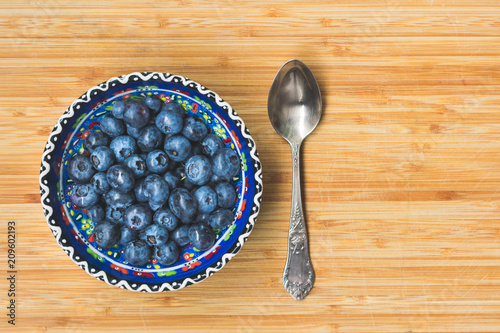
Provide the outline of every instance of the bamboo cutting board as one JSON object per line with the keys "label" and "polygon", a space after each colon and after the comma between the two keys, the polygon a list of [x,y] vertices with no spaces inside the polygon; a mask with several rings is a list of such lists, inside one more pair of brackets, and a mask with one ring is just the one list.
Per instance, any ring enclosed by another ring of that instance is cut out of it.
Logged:
{"label": "bamboo cutting board", "polygon": [[[0,234],[0,302],[0,330],[72,332],[109,331],[250,332],[500,332],[500,97],[500,3],[495,0],[444,0],[232,1],[115,1],[19,0],[0,3]],[[38,178],[41,156],[47,138],[62,112],[87,89],[111,77],[136,71],[158,71],[183,75],[209,87],[230,103],[244,120],[256,142],[263,167],[264,192],[262,208],[255,229],[240,253],[216,274],[200,284],[179,291],[156,294],[136,293],[112,287],[87,275],[60,249],[46,224],[40,203]],[[285,259],[291,195],[291,156],[288,144],[275,133],[267,118],[267,93],[278,68],[292,57],[304,61],[317,77],[323,96],[324,112],[319,126],[303,145],[303,192],[312,259],[317,278],[311,294],[301,302],[294,301],[282,287],[281,276]],[[8,296],[8,221],[15,221],[16,245],[15,297]],[[15,327],[7,323],[11,298],[16,302]]]}

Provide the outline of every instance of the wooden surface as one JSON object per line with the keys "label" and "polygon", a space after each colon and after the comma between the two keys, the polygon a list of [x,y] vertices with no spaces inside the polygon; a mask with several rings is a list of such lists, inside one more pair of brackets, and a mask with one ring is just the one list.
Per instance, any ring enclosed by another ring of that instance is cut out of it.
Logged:
{"label": "wooden surface", "polygon": [[[0,330],[76,332],[105,331],[248,332],[500,332],[500,96],[500,3],[496,0],[432,0],[240,1],[106,1],[27,0],[0,2],[0,259]],[[257,144],[263,166],[264,192],[262,209],[254,231],[240,253],[224,269],[202,283],[176,292],[157,294],[136,293],[112,287],[87,275],[60,249],[46,224],[39,199],[38,175],[42,152],[49,133],[66,107],[90,87],[109,78],[135,71],[161,71],[184,75],[218,92],[242,116]],[[311,294],[302,302],[294,301],[283,289],[281,277],[285,260],[291,188],[291,159],[289,146],[273,130],[267,116],[267,93],[278,68],[292,57],[304,61],[314,72],[323,94],[324,114],[319,126],[303,145],[303,190],[316,282]],[[7,223],[10,219],[17,222],[16,327],[7,324]]]}

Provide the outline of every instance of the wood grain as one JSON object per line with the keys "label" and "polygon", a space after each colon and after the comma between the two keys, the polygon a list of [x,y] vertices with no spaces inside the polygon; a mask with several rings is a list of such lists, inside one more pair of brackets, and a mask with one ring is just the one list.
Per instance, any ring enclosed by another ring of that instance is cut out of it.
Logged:
{"label": "wood grain", "polygon": [[[1,271],[7,271],[7,220],[17,222],[17,330],[62,332],[115,331],[129,330],[191,332],[500,332],[500,112],[500,23],[500,5],[497,0],[441,0],[235,1],[130,1],[8,0],[0,3],[0,240]],[[109,78],[135,71],[160,71],[184,75],[218,92],[243,118],[256,142],[263,166],[264,192],[261,214],[247,245],[225,268],[201,284],[175,292],[156,294],[133,293],[106,285],[79,269],[56,243],[45,221],[39,200],[38,177],[41,156],[47,137],[64,109],[90,87]],[[289,145],[274,132],[267,118],[267,93],[278,68],[292,57],[304,61],[317,77],[325,101],[321,124],[303,145],[303,194],[310,239],[311,255],[317,278],[311,294],[302,302],[294,301],[282,287],[281,276],[285,258],[291,194],[291,159]],[[7,330],[7,272],[0,277],[0,330]]]}

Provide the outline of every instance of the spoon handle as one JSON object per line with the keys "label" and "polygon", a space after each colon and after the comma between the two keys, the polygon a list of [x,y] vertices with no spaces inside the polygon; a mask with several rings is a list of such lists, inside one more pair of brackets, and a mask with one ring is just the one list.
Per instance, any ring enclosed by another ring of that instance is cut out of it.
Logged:
{"label": "spoon handle", "polygon": [[307,296],[312,288],[315,278],[314,270],[311,264],[309,253],[306,225],[302,207],[300,175],[300,144],[291,144],[293,165],[293,182],[292,203],[288,243],[288,253],[283,275],[283,282],[285,287],[294,299],[301,300]]}

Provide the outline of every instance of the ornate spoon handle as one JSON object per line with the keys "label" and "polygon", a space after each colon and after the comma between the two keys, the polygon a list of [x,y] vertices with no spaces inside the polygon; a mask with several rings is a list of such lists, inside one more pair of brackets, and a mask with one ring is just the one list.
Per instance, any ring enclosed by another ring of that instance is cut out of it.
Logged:
{"label": "ornate spoon handle", "polygon": [[307,296],[312,288],[315,278],[314,270],[311,264],[309,253],[307,233],[301,198],[300,167],[300,144],[291,144],[293,164],[293,181],[292,204],[289,232],[288,245],[288,253],[283,275],[283,282],[285,287],[294,299],[301,300]]}

